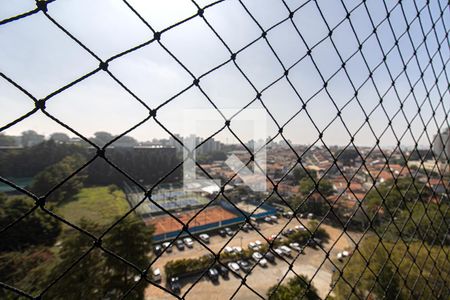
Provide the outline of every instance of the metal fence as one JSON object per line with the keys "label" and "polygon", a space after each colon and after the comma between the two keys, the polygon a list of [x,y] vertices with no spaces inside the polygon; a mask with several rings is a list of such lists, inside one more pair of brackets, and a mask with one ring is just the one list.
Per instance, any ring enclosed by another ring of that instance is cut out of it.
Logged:
{"label": "metal fence", "polygon": [[[127,0],[122,2],[148,29],[149,40],[104,60],[61,24],[52,15],[52,4],[63,0],[37,1],[34,9],[0,21],[0,29],[40,13],[52,24],[71,39],[74,47],[80,47],[98,61],[98,67],[40,99],[37,98],[14,80],[14,75],[2,70],[0,77],[28,97],[35,106],[22,116],[0,128],[1,133],[35,114],[42,114],[54,121],[96,149],[96,154],[75,172],[44,195],[36,195],[3,177],[0,180],[35,201],[35,206],[25,214],[1,230],[0,237],[37,209],[83,234],[93,242],[92,247],[75,261],[38,295],[33,295],[10,284],[0,282],[0,287],[25,298],[36,299],[44,297],[51,288],[96,248],[135,270],[139,277],[133,286],[123,292],[122,298],[128,297],[139,284],[151,285],[176,298],[185,298],[206,273],[204,269],[191,287],[181,294],[176,294],[163,283],[153,282],[149,271],[166,250],[156,255],[144,270],[102,246],[102,238],[144,202],[149,201],[177,221],[184,228],[173,238],[172,245],[179,236],[188,236],[208,250],[214,263],[229,268],[220,258],[220,253],[210,249],[206,243],[190,231],[189,223],[184,223],[152,199],[152,192],[173,170],[148,189],[108,158],[108,147],[120,138],[147,122],[155,123],[182,146],[184,142],[158,119],[158,113],[188,90],[197,90],[207,98],[213,109],[220,110],[202,87],[202,79],[227,65],[234,66],[254,91],[254,98],[242,104],[241,112],[254,103],[261,103],[271,120],[277,125],[278,133],[267,142],[267,146],[276,138],[283,139],[298,161],[277,181],[267,176],[270,187],[269,195],[259,206],[272,196],[277,196],[282,204],[294,213],[289,217],[303,224],[298,212],[315,194],[327,199],[320,189],[321,181],[331,169],[327,170],[316,180],[304,166],[302,159],[305,153],[298,153],[285,136],[283,130],[299,113],[305,113],[317,132],[315,142],[310,145],[305,152],[320,144],[330,156],[333,168],[344,178],[350,193],[357,199],[356,209],[344,218],[335,208],[342,194],[327,202],[327,212],[320,218],[317,228],[305,227],[309,235],[302,248],[318,240],[316,232],[325,222],[331,222],[343,231],[339,237],[351,239],[355,245],[353,256],[361,257],[360,264],[363,270],[355,281],[346,270],[352,259],[340,264],[330,253],[334,246],[327,248],[320,243],[315,246],[325,255],[323,263],[331,263],[335,269],[330,290],[327,297],[376,299],[381,298],[401,298],[405,289],[410,297],[416,299],[426,295],[439,299],[450,298],[449,279],[449,224],[448,209],[445,203],[449,198],[448,182],[449,178],[448,159],[445,144],[438,154],[432,144],[442,137],[428,128],[434,127],[442,131],[449,127],[448,116],[450,108],[448,84],[449,80],[447,65],[450,58],[448,31],[450,10],[448,1],[385,1],[377,3],[384,12],[383,16],[371,16],[368,1],[339,1],[340,8],[346,12],[345,16],[332,22],[323,12],[329,2],[316,0],[300,1],[293,4],[289,1],[279,0],[285,9],[285,16],[269,28],[263,27],[244,0],[237,0],[240,8],[260,30],[260,36],[240,49],[234,51],[216,30],[208,18],[208,11],[225,1],[212,2],[203,6],[192,0],[198,12],[158,32]],[[146,196],[98,237],[50,211],[46,206],[46,197],[98,159],[103,160],[139,188]],[[46,105],[57,95],[62,95],[77,84],[101,71],[109,76],[148,112],[148,116],[103,146],[96,145],[88,138],[46,110]],[[157,44],[193,79],[191,84],[157,107],[150,107],[109,69],[109,64],[151,44]],[[198,77],[165,44],[164,39],[167,32],[193,20],[201,20],[229,54],[229,58]],[[355,147],[357,154],[358,170],[367,171],[373,183],[368,191],[379,194],[381,201],[371,213],[364,206],[365,199],[359,199],[350,188],[355,176],[348,177],[338,164],[342,152],[335,153],[324,139],[324,134],[334,122],[342,124],[348,138],[344,149]],[[283,70],[277,79],[261,89],[256,87],[240,64],[239,58],[243,51],[254,46],[258,42],[264,43]],[[299,105],[295,115],[284,124],[279,123],[265,104],[264,96],[279,80],[285,80],[296,96]],[[286,65],[271,43],[271,33],[284,24],[292,26],[305,49],[292,64]],[[315,190],[304,197],[298,207],[294,207],[278,190],[280,184],[297,167],[303,168],[310,179],[314,182]],[[294,263],[302,255],[299,251],[293,259],[277,257],[289,266],[287,272],[277,281],[270,295],[254,290],[248,282],[249,274],[239,275],[240,284],[231,297],[235,297],[243,286],[253,291],[254,298],[276,297],[277,291],[284,283],[288,273],[301,280],[306,288],[299,290],[298,298],[309,298],[312,283],[320,268],[308,279],[295,272]],[[323,85],[309,97],[305,98],[290,77],[291,70],[304,61],[311,61]],[[299,28],[295,18],[307,7],[313,7],[319,14],[327,33],[316,37],[317,43],[309,44],[303,34],[309,28]],[[325,93],[329,100],[328,105],[336,109],[336,115],[322,116],[330,122],[322,129],[316,126],[317,120],[308,115],[308,105],[316,100],[319,93]],[[381,175],[370,173],[366,159],[374,152],[380,152],[384,158],[383,163],[393,183],[386,193],[379,190],[378,181]],[[356,241],[346,232],[359,214],[366,220],[361,235],[375,237],[376,244],[369,255],[361,249],[360,240]],[[329,85],[340,71],[349,82],[353,96],[342,105],[338,105],[336,95],[329,89]],[[330,74],[324,74],[316,49],[325,43],[335,51],[340,67]],[[342,112],[349,104],[355,104],[365,114],[365,122],[355,132],[349,129]],[[412,180],[403,193],[395,194],[395,190],[399,190],[398,177],[390,168],[391,154],[396,151],[406,161],[399,172]],[[354,37],[358,45],[352,53],[342,56],[334,34],[341,29],[348,35]],[[430,169],[424,169],[425,157],[419,156],[419,168],[412,168],[408,163],[411,153],[419,148],[419,140],[430,146],[423,152],[435,162]],[[361,151],[353,140],[365,126],[376,141],[366,152]],[[378,96],[372,109],[368,110],[359,97],[359,91],[370,83]],[[223,127],[196,148],[225,130],[231,132],[252,157],[245,166],[253,163],[254,151],[248,148],[233,130],[233,119],[223,119]],[[358,35],[354,16],[361,12],[371,25],[368,36]],[[382,111],[386,118],[383,131],[377,134],[372,128],[371,118],[375,111]],[[413,231],[410,236],[402,235],[406,225],[396,222],[399,211],[406,201],[412,205],[403,210],[405,223],[412,222]],[[359,67],[368,75],[362,80],[347,71],[347,67],[358,56],[362,63]],[[423,201],[424,186],[431,185],[431,180],[438,180],[444,191],[437,194],[435,184],[431,190],[432,201]],[[388,132],[393,135],[397,144],[388,152],[380,146],[380,139]],[[366,56],[365,47],[377,47],[382,54],[376,65]],[[424,234],[435,233],[434,238],[428,241],[417,239],[423,220],[429,223]],[[224,194],[225,188],[237,174],[222,184],[219,196],[238,212],[239,208]],[[410,136],[415,144],[412,151],[406,151],[401,144],[405,136]],[[381,265],[374,266],[372,262],[380,249],[386,254]],[[393,257],[394,246],[400,244],[406,246],[400,259]],[[401,198],[396,207],[390,207],[385,203],[391,194]],[[386,90],[375,73],[382,68],[386,71],[384,81],[389,82]],[[409,92],[403,93],[398,90],[399,77],[406,79]],[[387,218],[382,231],[374,228],[380,214]],[[382,27],[392,34],[391,41],[384,40],[378,35]],[[384,242],[388,233],[393,227],[398,233],[398,237],[390,240],[390,244]],[[273,251],[275,241],[260,233],[260,237],[269,245],[268,251]],[[402,282],[400,291],[390,295],[390,289],[398,279]],[[407,125],[403,131],[393,125],[395,119],[402,119]],[[360,286],[363,276],[371,276],[373,282],[368,286]],[[423,213],[417,218],[413,217],[413,209],[417,206],[423,207]],[[241,211],[242,219],[253,227],[249,214]],[[401,66],[398,73],[393,70],[392,59]],[[405,30],[399,31],[394,21],[403,22]],[[416,112],[411,115],[405,114],[405,104]],[[334,294],[339,285],[348,292],[342,294]],[[413,132],[412,123],[420,124],[422,130]],[[402,265],[407,261],[411,263],[405,275]],[[420,174],[426,180],[420,185],[415,179]],[[212,178],[198,162],[197,167],[208,177]],[[386,104],[391,101],[399,105],[397,110]],[[439,209],[431,214],[430,205],[437,205]],[[418,255],[426,251],[425,261],[419,260]],[[406,193],[414,194],[413,199],[406,200]],[[410,247],[412,234],[417,246]],[[405,9],[405,5],[413,8],[413,14]],[[209,204],[198,210],[197,214],[207,208]],[[412,68],[417,69],[416,73],[408,72]],[[416,278],[410,276],[417,269]],[[437,215],[442,220],[435,224]],[[287,223],[278,235],[287,228]]]}

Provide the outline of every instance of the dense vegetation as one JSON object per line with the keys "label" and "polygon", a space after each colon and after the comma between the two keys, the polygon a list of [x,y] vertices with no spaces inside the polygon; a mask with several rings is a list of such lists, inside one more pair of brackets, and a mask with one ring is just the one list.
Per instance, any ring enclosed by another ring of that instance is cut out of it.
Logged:
{"label": "dense vegetation", "polygon": [[293,175],[297,178],[301,178],[299,182],[299,194],[289,199],[290,205],[300,213],[312,213],[317,216],[324,216],[329,212],[330,208],[326,198],[334,194],[333,184],[326,179],[319,180],[317,173],[308,171],[309,175],[302,169],[297,169],[297,174]]}
{"label": "dense vegetation", "polygon": [[0,174],[4,177],[14,177],[18,178],[23,177],[32,177],[47,168],[59,162],[68,156],[79,155],[86,157],[87,153],[87,149],[76,145],[55,143],[52,139],[32,147],[21,149],[2,151],[0,151]]}
{"label": "dense vegetation", "polygon": [[362,207],[368,216],[360,212],[354,216],[351,222],[354,228],[364,228],[371,226],[374,230],[380,234],[384,234],[384,238],[390,240],[396,240],[400,237],[409,241],[421,240],[431,243],[438,243],[449,244],[450,240],[448,239],[446,229],[448,224],[450,224],[450,212],[448,204],[434,202],[431,200],[432,190],[423,183],[417,182],[407,178],[400,178],[395,181],[389,180],[380,184],[377,188],[378,191],[374,190],[368,193]]}
{"label": "dense vegetation", "polygon": [[280,286],[274,285],[268,290],[267,294],[270,300],[298,300],[302,299],[311,300],[319,300],[320,298],[318,295],[317,290],[314,286],[308,285],[309,279],[302,275],[289,278],[286,284],[281,284]]}
{"label": "dense vegetation", "polygon": [[[45,213],[38,207],[18,223],[2,233],[2,243],[0,243],[0,281],[20,288],[34,294],[38,293],[93,246],[93,239],[67,226],[62,230],[61,222]],[[45,294],[50,299],[67,299],[69,294],[71,299],[89,299],[118,298],[139,279],[139,272],[121,261],[97,248],[93,248],[74,268]],[[84,188],[70,200],[56,201],[45,206],[98,237],[104,231],[129,209],[122,191],[112,185],[108,187]],[[142,269],[150,263],[151,240],[154,228],[145,226],[141,220],[130,215],[106,234],[102,241],[102,247],[111,251]],[[0,194],[0,228],[3,228],[26,213],[34,207],[34,201],[20,196],[9,196]],[[143,291],[147,284],[139,284],[129,298],[134,299],[143,299]],[[14,294],[2,289],[0,289],[0,299],[17,299]]]}
{"label": "dense vegetation", "polygon": [[[60,222],[41,211],[41,209],[37,208],[19,222],[9,229],[2,233],[0,247],[0,251],[23,251],[33,246],[42,245],[52,245],[61,231],[61,227]],[[2,229],[23,216],[35,207],[33,200],[25,197],[15,197],[7,198],[5,194],[0,194],[0,228]]]}
{"label": "dense vegetation", "polygon": [[[447,246],[442,251],[440,247],[424,247],[421,242],[407,243],[400,241],[396,243],[384,242],[380,244],[377,238],[370,237],[365,239],[360,245],[358,250],[349,259],[348,265],[343,270],[343,277],[348,283],[341,279],[337,279],[338,271],[335,275],[336,285],[335,293],[337,299],[419,299],[435,299],[443,288],[450,286],[450,265],[446,253],[450,250]],[[351,285],[355,287],[353,293]]]}
{"label": "dense vegetation", "polygon": [[[34,190],[39,193],[45,193],[52,187],[85,163],[96,154],[94,149],[66,143],[57,143],[53,140],[49,140],[34,146],[26,148],[0,151],[0,173],[3,177],[10,178],[36,177],[33,186]],[[175,149],[160,148],[136,149],[129,147],[117,147],[106,150],[106,157],[112,162],[135,179],[145,184],[150,184],[155,182],[165,175],[179,164],[180,158],[176,156]],[[112,184],[121,185],[127,178],[101,158],[97,158],[76,177],[71,180],[75,186],[79,183],[74,181],[83,181],[87,185],[107,185]],[[170,182],[181,176],[181,168],[177,168],[166,180]],[[71,189],[69,180],[66,187]],[[60,198],[58,195],[53,198]]]}

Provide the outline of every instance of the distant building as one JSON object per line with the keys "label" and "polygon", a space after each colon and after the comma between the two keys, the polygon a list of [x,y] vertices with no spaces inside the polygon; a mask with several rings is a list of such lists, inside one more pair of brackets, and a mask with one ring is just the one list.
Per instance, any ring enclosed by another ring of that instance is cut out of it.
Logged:
{"label": "distant building", "polygon": [[436,157],[440,157],[442,159],[448,159],[450,156],[450,128],[448,128],[442,132],[438,132],[433,138],[433,152],[435,153]]}

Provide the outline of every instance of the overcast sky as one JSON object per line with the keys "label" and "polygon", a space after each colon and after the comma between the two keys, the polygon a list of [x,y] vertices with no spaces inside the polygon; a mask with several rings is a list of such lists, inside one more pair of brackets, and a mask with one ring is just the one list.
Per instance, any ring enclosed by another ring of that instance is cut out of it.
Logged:
{"label": "overcast sky", "polygon": [[[413,84],[430,61],[427,51],[433,55],[441,41],[441,56],[437,55],[424,74],[424,84],[420,81],[415,87],[414,94],[406,98],[411,88],[404,72],[396,81],[396,90],[391,88],[383,100],[384,110],[380,105],[372,114],[369,121],[378,136],[387,126],[388,118],[397,114],[392,123],[399,137],[419,110],[416,101],[423,106],[411,125],[412,134],[418,139],[435,109],[435,117],[426,128],[431,136],[442,123],[450,107],[448,88],[448,70],[440,76],[436,89],[434,72],[439,73],[449,58],[449,40],[444,37],[450,27],[448,2],[440,0],[445,15],[441,16],[438,0],[432,2],[410,26],[409,35],[405,33],[398,43],[403,58],[409,62],[406,73]],[[98,67],[98,60],[72,40],[41,12],[26,18],[0,26],[0,71],[39,99]],[[47,101],[47,111],[87,137],[99,130],[120,134],[148,116],[146,108],[129,94],[104,71],[100,71]],[[152,39],[154,33],[120,0],[57,0],[48,5],[48,14],[103,60]],[[156,107],[192,84],[194,78],[157,43],[155,42],[110,62],[109,70],[152,109]],[[160,41],[169,50],[197,77],[228,60],[230,53],[199,16],[163,33]],[[200,124],[196,133],[205,136],[215,132],[224,122],[197,87],[192,87],[158,111],[157,119],[174,133],[182,133],[184,110]],[[206,9],[203,15],[232,51],[236,52],[260,36],[262,31],[238,1],[229,0]],[[226,118],[232,109],[241,109],[256,96],[256,92],[231,62],[202,78],[199,85],[219,109],[226,109]],[[296,143],[308,144],[316,140],[319,134],[309,118],[322,131],[338,113],[327,92],[323,91],[312,98],[306,107],[310,117],[303,110],[284,127],[284,136]],[[237,55],[236,62],[259,92],[283,74],[283,68],[262,38]],[[190,1],[159,1],[129,0],[129,2],[157,32],[197,13],[197,7]],[[306,46],[288,19],[267,33],[267,38],[286,69],[306,54]],[[262,93],[261,99],[281,126],[301,109],[302,102],[284,78]],[[0,77],[0,128],[34,108],[34,102],[5,80]],[[296,12],[293,20],[310,48],[329,33],[315,3],[311,1]],[[372,70],[383,58],[365,7],[362,5],[351,14],[350,19],[360,40],[370,37],[363,45],[362,52]],[[307,57],[290,70],[288,77],[305,102],[324,85],[311,59]],[[282,1],[245,0],[244,4],[265,31],[290,15]],[[328,78],[342,66],[330,39],[326,39],[312,51],[312,58],[324,77]],[[5,134],[18,134],[30,128],[46,135],[57,131],[72,134],[40,112],[6,130]],[[357,50],[358,44],[347,19],[333,31],[332,39],[344,61]],[[345,73],[342,69],[328,84],[327,91],[340,109],[355,94]],[[390,22],[397,37],[405,32],[407,24],[416,17],[417,11],[413,1],[404,1],[391,12]],[[346,17],[346,12],[340,1],[316,1],[329,25],[333,27]],[[0,0],[0,20],[34,9],[34,0]],[[361,108],[354,99],[340,113],[353,134],[366,120]],[[369,73],[359,52],[345,66],[355,87],[360,87]],[[338,118],[323,132],[326,144],[347,144],[351,138]],[[167,137],[166,133],[151,119],[129,134],[140,140]],[[380,102],[374,86],[370,80],[359,90],[358,99],[368,114]],[[372,74],[376,87],[382,95],[390,88],[391,80],[384,63]],[[376,30],[384,51],[391,49],[396,41],[386,20]],[[247,115],[230,125],[244,140],[248,140],[254,133]],[[394,49],[385,60],[394,78],[404,70],[398,49]],[[380,1],[366,1],[373,23],[377,24],[386,17],[386,10]],[[358,145],[374,145],[375,138],[366,124],[354,138]],[[425,42],[417,51],[417,59],[409,60],[414,51],[410,39],[416,48],[423,40],[422,26],[426,33],[431,29],[432,20],[439,20]],[[389,129],[380,139],[383,145],[397,144],[394,136]],[[278,129],[267,114],[267,135],[274,136]],[[305,1],[285,1],[292,11]],[[408,132],[401,143],[409,146],[413,140]],[[345,4],[349,11],[360,2],[347,0]],[[222,134],[217,138],[233,143],[230,135]],[[427,138],[425,134],[418,142],[422,145],[429,145]],[[264,109],[260,102],[255,102],[250,109]],[[398,1],[385,1],[389,11]],[[196,1],[201,8],[212,1]],[[401,101],[405,101],[402,113],[397,113]],[[420,10],[426,1],[415,1]],[[217,114],[217,122],[211,121],[212,114]]]}

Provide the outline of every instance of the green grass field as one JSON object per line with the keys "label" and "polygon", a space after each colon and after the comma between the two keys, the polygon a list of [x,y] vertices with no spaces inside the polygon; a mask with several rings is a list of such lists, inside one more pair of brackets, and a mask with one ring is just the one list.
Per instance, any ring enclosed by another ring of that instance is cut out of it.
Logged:
{"label": "green grass field", "polygon": [[95,187],[85,188],[72,200],[59,206],[56,212],[69,221],[78,224],[81,219],[84,218],[90,221],[93,221],[100,225],[109,225],[123,215],[129,210],[129,205],[122,190],[118,189],[111,191],[109,187],[105,186],[106,187]]}

